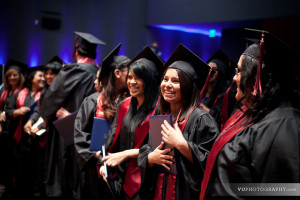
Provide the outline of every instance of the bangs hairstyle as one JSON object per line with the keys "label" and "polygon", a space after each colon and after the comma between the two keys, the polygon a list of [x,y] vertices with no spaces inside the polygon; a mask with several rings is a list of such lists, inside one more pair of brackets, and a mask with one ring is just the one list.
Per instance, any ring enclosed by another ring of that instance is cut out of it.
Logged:
{"label": "bangs hairstyle", "polygon": [[16,88],[22,89],[25,82],[25,78],[24,76],[19,70],[15,69],[8,69],[6,73],[5,74],[4,87],[6,90],[10,90],[12,89],[8,81],[8,77],[15,71],[19,74],[19,78],[18,87]]}
{"label": "bangs hairstyle", "polygon": [[[105,76],[101,82],[100,89],[100,94],[102,91],[103,99],[103,104],[102,106],[105,118],[106,119],[112,122],[115,116],[116,112],[116,99],[120,93],[120,99],[124,99],[129,96],[128,90],[127,88],[122,91],[118,92],[115,88],[116,88],[115,83],[115,77],[114,73],[115,69],[117,69],[121,70],[126,67],[128,66],[126,65],[130,62],[130,58],[125,60],[119,63],[115,62],[111,64],[114,66],[114,70],[111,70],[107,76]],[[100,81],[98,77],[98,82],[100,85]]]}
{"label": "bangs hairstyle", "polygon": [[[143,105],[139,108],[139,112],[136,112],[137,104],[137,99],[133,97],[132,98],[131,104],[133,104],[133,105],[129,111],[132,115],[132,117],[139,125],[145,120],[148,115],[155,107],[158,99],[159,93],[159,83],[160,79],[159,72],[154,72],[146,65],[142,62],[135,62],[131,64],[129,69],[132,69],[135,75],[144,81],[144,101]],[[132,109],[134,108],[135,110]]]}
{"label": "bangs hairstyle", "polygon": [[[197,87],[195,83],[191,79],[191,78],[182,71],[178,69],[176,69],[176,70],[178,74],[180,85],[181,98],[182,103],[182,107],[180,115],[178,118],[179,122],[183,121],[186,117],[190,109],[195,106],[195,107],[199,107],[200,105],[200,91]],[[160,112],[161,114],[165,114],[170,111],[170,103],[166,102],[161,93],[160,104]],[[162,81],[165,75],[165,74],[169,68],[164,72],[164,74],[162,79]]]}

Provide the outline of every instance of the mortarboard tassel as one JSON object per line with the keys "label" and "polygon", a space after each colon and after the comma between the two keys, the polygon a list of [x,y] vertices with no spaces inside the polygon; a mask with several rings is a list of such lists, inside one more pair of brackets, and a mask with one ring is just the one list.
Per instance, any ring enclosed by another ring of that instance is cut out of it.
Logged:
{"label": "mortarboard tassel", "polygon": [[260,43],[259,52],[259,61],[257,71],[256,79],[254,87],[253,95],[256,96],[259,89],[259,95],[262,96],[261,79],[260,79],[262,67],[263,54],[264,50],[264,31],[262,31],[261,39]]}

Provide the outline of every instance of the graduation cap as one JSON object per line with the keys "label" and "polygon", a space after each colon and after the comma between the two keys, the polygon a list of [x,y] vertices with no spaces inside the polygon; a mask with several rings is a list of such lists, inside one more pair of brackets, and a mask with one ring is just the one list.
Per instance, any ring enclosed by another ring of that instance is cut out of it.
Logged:
{"label": "graduation cap", "polygon": [[133,63],[140,62],[144,64],[150,68],[152,72],[156,73],[158,72],[160,77],[161,77],[163,73],[165,68],[164,65],[164,61],[154,52],[153,52],[149,46],[146,46],[143,50],[128,63],[129,68]]}
{"label": "graduation cap", "polygon": [[5,66],[5,74],[7,70],[10,69],[15,69],[19,71],[24,74],[25,74],[26,71],[28,67],[28,65],[21,62],[17,61],[13,59],[9,59]]}
{"label": "graduation cap", "polygon": [[103,80],[104,77],[108,75],[110,71],[114,70],[114,66],[112,66],[112,64],[114,61],[114,57],[118,56],[119,51],[121,46],[121,44],[119,44],[103,59],[102,63],[101,72],[100,70],[99,80]]}
{"label": "graduation cap", "polygon": [[235,69],[237,65],[231,58],[226,55],[223,51],[219,49],[208,59],[207,64],[208,64],[211,62],[213,62],[217,64],[217,66],[219,73],[220,73],[226,77],[226,79],[232,82],[232,78],[235,73]]}
{"label": "graduation cap", "polygon": [[[293,49],[288,45],[267,31],[245,28],[246,39],[255,43],[251,45],[243,52],[243,55],[247,55],[257,60],[258,60],[259,64],[257,70],[256,80],[254,88],[254,95],[259,91],[260,96],[262,92],[260,76],[262,71],[267,70],[276,75],[279,79],[284,80],[288,79],[295,75],[292,71],[293,71],[293,67],[292,63],[299,53]],[[261,65],[264,64],[265,68],[263,70]]]}
{"label": "graduation cap", "polygon": [[60,63],[61,65],[65,64],[63,60],[58,56],[57,55],[55,56],[48,61],[47,64],[49,63],[56,62]]}
{"label": "graduation cap", "polygon": [[31,73],[35,72],[36,71],[40,71],[44,72],[44,67],[42,64],[41,66],[29,67],[27,69],[25,74],[25,78],[27,79]]}
{"label": "graduation cap", "polygon": [[179,44],[173,52],[169,59],[168,60],[165,64],[166,69],[167,68],[173,68],[178,69],[182,71],[192,79],[196,84],[199,90],[201,90],[205,84],[211,69],[204,61],[191,51],[183,45]]}
{"label": "graduation cap", "polygon": [[[96,57],[96,52],[97,44],[106,45],[106,43],[102,41],[93,35],[89,33],[79,32],[75,31],[76,37],[75,49],[74,50],[73,57],[75,57],[75,51],[78,47],[78,50],[88,55],[88,54],[92,54],[91,58],[92,57]],[[78,42],[78,37],[82,38],[81,39],[79,43]]]}

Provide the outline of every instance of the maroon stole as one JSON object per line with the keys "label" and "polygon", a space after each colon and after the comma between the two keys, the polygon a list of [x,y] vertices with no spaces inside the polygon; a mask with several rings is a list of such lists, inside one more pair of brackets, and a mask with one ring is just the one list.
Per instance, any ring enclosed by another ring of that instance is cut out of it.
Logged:
{"label": "maroon stole", "polygon": [[[17,109],[23,107],[24,105],[25,100],[27,95],[29,91],[27,88],[23,88],[18,95],[16,103],[16,107]],[[18,125],[13,137],[16,141],[17,145],[19,143],[22,137],[22,117],[20,117]],[[39,100],[41,95],[41,91],[38,91],[35,96],[34,101],[35,101]]]}
{"label": "maroon stole", "polygon": [[105,118],[104,113],[102,106],[103,104],[103,98],[102,93],[99,93],[97,100],[97,105],[96,114],[95,114],[97,118]]}
{"label": "maroon stole", "polygon": [[88,63],[93,65],[99,68],[99,66],[94,59],[87,57],[86,57],[82,59],[77,62],[78,63]]}
{"label": "maroon stole", "polygon": [[[166,192],[165,200],[175,200],[176,196],[176,178],[177,178],[176,174],[169,174],[168,176]],[[159,175],[157,179],[156,187],[155,191],[155,195],[154,199],[157,200],[161,200],[162,198],[162,193],[163,181],[165,174],[166,173],[159,173]],[[178,122],[178,125],[181,131],[182,133],[188,120],[193,111],[197,108],[195,107],[193,107],[185,120],[181,122]],[[177,123],[180,113],[179,113],[175,123]]]}
{"label": "maroon stole", "polygon": [[[131,198],[135,195],[140,188],[141,184],[141,175],[137,165],[137,160],[136,158],[134,159],[129,159],[128,166],[126,171],[125,178],[123,185],[124,192]],[[155,114],[156,106],[154,109],[148,116],[141,124],[141,125],[136,127],[134,140],[133,144],[133,148],[136,149],[140,148],[143,144],[143,142],[149,131],[149,116],[153,116]],[[130,98],[125,99],[123,103],[120,106],[118,112],[117,121],[117,125],[115,134],[114,139],[110,148],[108,152],[111,152],[112,147],[114,146],[117,139],[120,133],[120,131],[123,120],[129,109],[132,97],[128,97]]]}
{"label": "maroon stole", "polygon": [[[4,110],[4,105],[3,104],[8,94],[8,90],[4,90],[2,94],[1,93],[0,102],[0,110],[4,111],[2,110]],[[19,91],[20,91],[18,88],[14,90],[13,94],[14,94]]]}
{"label": "maroon stole", "polygon": [[229,94],[232,87],[234,83],[233,81],[230,86],[225,93],[224,97],[223,98],[222,106],[221,117],[221,130],[223,130],[223,128],[227,120],[228,114],[228,108]]}
{"label": "maroon stole", "polygon": [[203,179],[201,187],[200,200],[204,200],[206,191],[214,166],[215,162],[219,153],[224,146],[226,144],[240,132],[246,128],[252,125],[253,124],[243,125],[242,124],[245,118],[243,113],[247,110],[246,106],[242,106],[241,110],[236,111],[227,121],[222,131],[219,135],[212,148],[209,154]]}

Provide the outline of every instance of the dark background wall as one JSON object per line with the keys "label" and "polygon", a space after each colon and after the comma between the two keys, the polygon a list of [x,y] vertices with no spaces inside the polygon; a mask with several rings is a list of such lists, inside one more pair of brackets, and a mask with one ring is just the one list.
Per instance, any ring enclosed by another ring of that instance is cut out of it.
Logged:
{"label": "dark background wall", "polygon": [[[57,54],[66,62],[72,61],[72,54],[75,36],[73,31],[79,31],[91,33],[107,43],[107,45],[98,47],[98,54],[97,59],[99,63],[118,43],[122,43],[121,53],[133,57],[145,46],[157,41],[163,54],[162,58],[166,60],[178,43],[183,43],[205,60],[219,48],[223,50],[237,61],[238,57],[244,48],[244,42],[241,30],[246,27],[264,28],[273,32],[288,42],[295,48],[299,50],[300,0],[294,0],[177,0],[42,0],[0,0],[0,64],[5,64],[10,57],[33,66],[43,65]],[[161,29],[153,26],[159,24],[170,24],[183,25],[199,28],[206,28],[218,30],[222,33],[222,37],[216,37],[210,38],[206,35]]]}

